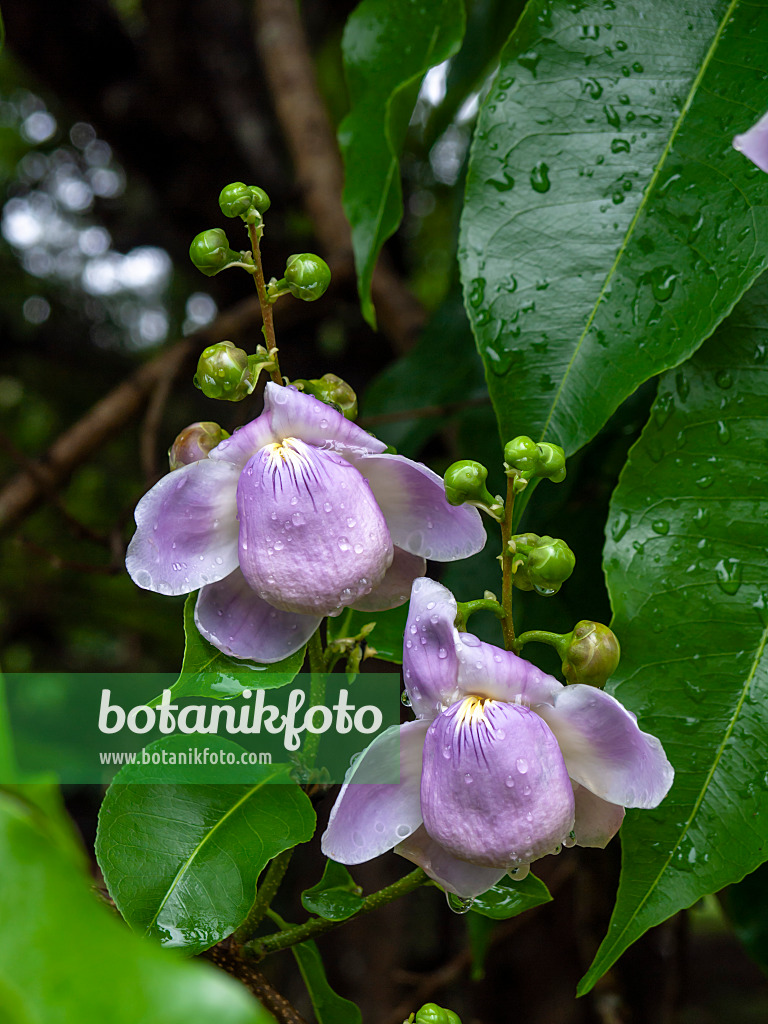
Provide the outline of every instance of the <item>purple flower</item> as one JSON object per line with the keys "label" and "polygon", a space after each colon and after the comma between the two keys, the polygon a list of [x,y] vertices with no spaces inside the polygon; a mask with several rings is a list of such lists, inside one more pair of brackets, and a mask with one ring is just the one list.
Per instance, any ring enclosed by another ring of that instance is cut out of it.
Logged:
{"label": "purple flower", "polygon": [[140,500],[135,513],[137,528],[125,558],[128,572],[140,587],[165,594],[185,594],[200,588],[194,619],[201,634],[225,654],[272,664],[301,648],[326,615],[336,615],[346,606],[374,612],[405,603],[414,578],[425,572],[425,557],[443,561],[467,557],[483,548],[485,531],[475,508],[447,504],[442,480],[425,466],[384,451],[385,445],[324,403],[291,387],[266,385],[264,413],[210,451],[209,456],[167,474]]}
{"label": "purple flower", "polygon": [[762,170],[768,172],[768,112],[758,122],[744,133],[734,137],[733,146],[745,155],[758,167]]}
{"label": "purple flower", "polygon": [[[419,865],[446,890],[464,898],[476,897],[509,873],[518,880],[526,875],[532,861],[571,845],[604,847],[620,827],[626,807],[656,807],[670,789],[674,773],[657,738],[639,730],[635,717],[612,696],[587,684],[563,685],[521,658],[455,630],[456,601],[447,589],[424,577],[414,582],[404,649],[405,685],[417,720],[381,734],[353,764],[334,807],[322,843],[326,856],[345,864],[360,863],[392,849]],[[373,784],[397,757],[400,761],[400,784]]]}

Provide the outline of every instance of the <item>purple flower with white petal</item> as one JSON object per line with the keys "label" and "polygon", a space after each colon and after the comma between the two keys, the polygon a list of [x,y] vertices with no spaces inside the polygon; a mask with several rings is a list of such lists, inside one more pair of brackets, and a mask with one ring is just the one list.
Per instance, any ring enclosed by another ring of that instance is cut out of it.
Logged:
{"label": "purple flower with white petal", "polygon": [[744,133],[735,136],[733,140],[733,147],[743,153],[758,167],[768,173],[768,112],[758,122]]}
{"label": "purple flower with white petal", "polygon": [[125,566],[139,587],[174,596],[200,589],[194,617],[200,633],[223,653],[271,664],[300,649],[326,615],[335,615],[348,606],[365,611],[380,611],[406,602],[413,580],[425,572],[425,558],[447,561],[471,556],[484,546],[485,532],[477,510],[468,506],[453,507],[446,502],[443,481],[427,467],[385,451],[385,445],[326,404],[293,388],[267,383],[263,414],[212,449],[207,457],[177,469],[159,481],[140,501],[135,512],[137,531],[128,548]]}
{"label": "purple flower with white petal", "polygon": [[[657,738],[639,730],[635,717],[610,695],[587,684],[564,685],[521,658],[455,629],[456,601],[446,588],[425,577],[414,582],[404,647],[405,686],[417,720],[379,735],[352,766],[334,807],[322,843],[325,855],[344,864],[360,863],[392,849],[419,865],[446,890],[464,898],[473,898],[493,886],[507,873],[517,880],[526,876],[530,863],[567,845],[604,847],[621,825],[625,807],[655,808],[669,791],[674,773]],[[399,752],[400,784],[374,784],[397,757]]]}

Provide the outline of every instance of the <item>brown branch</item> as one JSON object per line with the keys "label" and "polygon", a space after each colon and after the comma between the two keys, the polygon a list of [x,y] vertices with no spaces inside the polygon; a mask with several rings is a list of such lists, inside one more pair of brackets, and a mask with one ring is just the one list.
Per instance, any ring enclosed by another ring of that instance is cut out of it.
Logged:
{"label": "brown branch", "polygon": [[478,408],[489,404],[490,400],[488,396],[473,398],[440,405],[426,406],[383,413],[374,414],[360,418],[357,424],[366,429],[384,424],[404,421],[410,419],[420,419],[452,415],[465,409]]}
{"label": "brown branch", "polygon": [[[296,175],[306,209],[333,273],[338,277],[349,277],[354,273],[350,227],[342,206],[343,168],[334,132],[317,86],[313,63],[295,0],[254,0],[257,45],[271,93],[277,117],[293,161]],[[373,277],[373,297],[382,330],[400,353],[412,346],[425,320],[424,310],[386,263],[380,260]]]}
{"label": "brown branch", "polygon": [[214,946],[203,954],[204,957],[243,983],[252,993],[274,1016],[280,1024],[308,1024],[305,1020],[295,1009],[290,1002],[275,989],[254,965],[254,961],[245,959],[236,947],[225,942]]}

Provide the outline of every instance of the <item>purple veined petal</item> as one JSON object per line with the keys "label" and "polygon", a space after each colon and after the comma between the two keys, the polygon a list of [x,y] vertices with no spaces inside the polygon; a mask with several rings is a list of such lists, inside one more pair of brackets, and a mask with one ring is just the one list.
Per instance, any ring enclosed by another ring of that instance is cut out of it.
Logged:
{"label": "purple veined petal", "polygon": [[350,464],[334,452],[322,451],[296,439],[284,443],[271,445],[254,455],[243,470],[237,490],[237,505],[240,523],[239,562],[246,580],[259,596],[275,607],[314,616],[332,614],[369,594],[383,579],[393,557],[393,547],[386,524],[368,484]]}
{"label": "purple veined petal", "polygon": [[583,847],[591,847],[604,848],[620,828],[624,817],[624,808],[601,799],[579,784],[574,781],[575,817],[574,831],[576,844]]}
{"label": "purple veined petal", "polygon": [[420,718],[433,719],[442,709],[455,701],[460,696],[457,684],[458,663],[456,653],[457,633],[454,623],[457,612],[457,603],[450,591],[439,583],[425,577],[414,581],[404,639],[403,660],[404,680],[413,711]]}
{"label": "purple veined petal", "polygon": [[[422,822],[419,795],[423,745],[428,723],[416,721],[388,729],[376,738],[356,760],[348,773],[330,816],[327,829],[322,838],[322,851],[327,857],[344,864],[362,863],[391,849],[414,832]],[[376,784],[377,779],[390,776],[399,759],[400,784]]]}
{"label": "purple veined petal", "polygon": [[477,509],[469,505],[452,506],[446,501],[443,479],[425,466],[397,455],[379,454],[359,458],[353,462],[361,473],[369,480],[375,496],[384,514],[394,543],[413,554],[438,561],[450,561],[468,557],[480,551],[486,543],[486,532]]}
{"label": "purple veined petal", "polygon": [[544,702],[552,704],[556,694],[563,690],[563,685],[554,678],[519,656],[486,643],[469,633],[459,633],[457,649],[459,687],[463,694],[492,698],[496,700],[521,703],[531,706]]}
{"label": "purple veined petal", "polygon": [[465,899],[471,899],[485,892],[498,882],[506,873],[506,868],[489,868],[470,863],[455,857],[428,836],[425,828],[421,826],[408,838],[395,847],[395,852],[419,866],[446,891]]}
{"label": "purple veined petal", "polygon": [[280,440],[272,428],[270,413],[265,411],[254,420],[239,428],[228,438],[222,441],[209,454],[209,459],[231,463],[241,470],[253,455],[267,445]]}
{"label": "purple veined petal", "polygon": [[431,724],[424,745],[421,797],[424,825],[431,838],[459,858],[486,867],[514,869],[555,851],[568,837],[574,823],[574,794],[557,741],[545,722],[531,710],[521,705],[466,697],[438,716]]}
{"label": "purple veined petal", "polygon": [[139,502],[135,511],[137,530],[129,545],[126,556],[126,569],[138,587],[169,595],[185,594],[217,581],[230,574],[238,565],[237,542],[238,534],[236,494],[239,473],[234,466],[205,459],[180,468],[162,478]]}
{"label": "purple veined petal", "polygon": [[414,579],[423,575],[427,566],[424,559],[410,554],[395,546],[393,560],[382,581],[370,594],[356,601],[353,606],[357,610],[365,612],[372,611],[380,611],[398,607],[408,601]]}
{"label": "purple veined petal", "polygon": [[261,599],[248,585],[240,570],[236,569],[229,577],[201,589],[195,607],[195,623],[201,634],[220,651],[235,658],[248,659],[267,664],[279,661],[300,649],[308,640],[319,626],[321,618],[276,609]]}
{"label": "purple veined petal", "polygon": [[733,145],[736,150],[742,153],[763,171],[768,172],[768,112],[758,122],[744,133],[734,136]]}
{"label": "purple veined petal", "polygon": [[640,730],[634,716],[613,697],[605,692],[585,684],[574,684],[566,687],[556,696],[554,708],[544,704],[536,709],[555,734],[564,756],[569,775],[603,800],[625,807],[653,808],[658,805],[671,788],[674,772],[658,739]]}
{"label": "purple veined petal", "polygon": [[278,440],[295,437],[309,444],[320,447],[330,442],[335,442],[372,452],[385,451],[386,445],[345,417],[339,412],[313,396],[300,392],[294,387],[282,387],[271,382],[266,385],[264,402],[265,410],[271,415],[271,423]]}

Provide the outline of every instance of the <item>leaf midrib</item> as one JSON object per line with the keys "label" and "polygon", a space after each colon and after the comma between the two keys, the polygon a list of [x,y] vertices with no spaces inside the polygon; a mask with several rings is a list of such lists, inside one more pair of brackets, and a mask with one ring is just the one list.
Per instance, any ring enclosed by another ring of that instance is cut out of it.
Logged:
{"label": "leaf midrib", "polygon": [[719,24],[711,44],[692,84],[680,113],[639,204],[589,315],[586,323],[566,368],[554,397],[541,432],[541,439],[545,438],[568,378],[594,320],[598,309],[622,260],[638,222],[656,185],[679,131],[685,120],[705,74],[713,60],[723,34],[730,19],[740,0],[731,0],[725,13]]}

